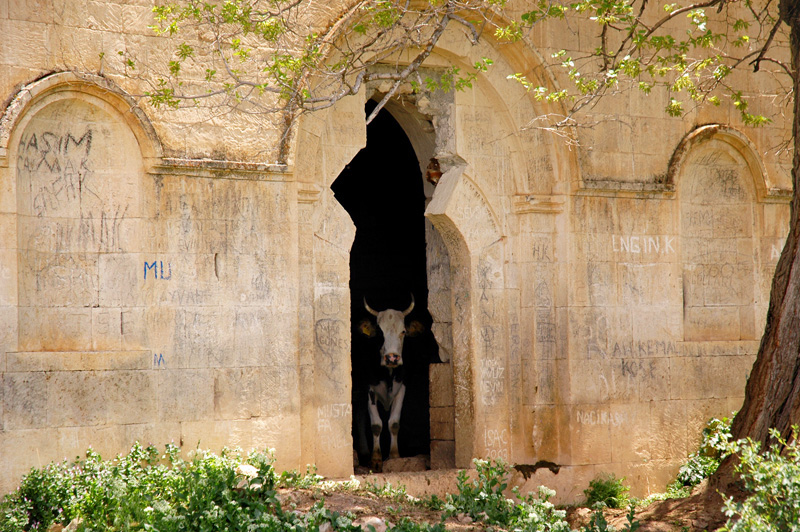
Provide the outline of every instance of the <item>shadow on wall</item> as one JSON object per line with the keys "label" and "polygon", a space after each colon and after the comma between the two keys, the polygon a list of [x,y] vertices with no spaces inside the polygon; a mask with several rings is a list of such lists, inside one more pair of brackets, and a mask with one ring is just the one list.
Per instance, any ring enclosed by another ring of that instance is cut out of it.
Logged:
{"label": "shadow on wall", "polygon": [[[369,465],[372,444],[367,407],[367,392],[371,370],[379,361],[379,352],[383,339],[380,333],[375,338],[367,338],[355,329],[363,319],[372,318],[363,305],[365,296],[371,308],[379,311],[388,308],[407,309],[412,293],[417,303],[405,323],[417,320],[425,326],[425,334],[405,339],[403,351],[406,391],[398,436],[400,456],[428,455],[430,451],[430,430],[428,364],[438,361],[438,348],[430,329],[432,320],[427,308],[428,296],[425,249],[424,196],[419,164],[411,144],[403,130],[388,111],[382,110],[367,128],[367,144],[346,167],[331,186],[336,198],[350,215],[357,229],[350,256],[351,319],[352,323],[353,432],[354,444],[361,465]],[[389,447],[389,436],[385,417],[381,448],[387,455]],[[371,100],[366,109],[367,115],[375,107]]]}

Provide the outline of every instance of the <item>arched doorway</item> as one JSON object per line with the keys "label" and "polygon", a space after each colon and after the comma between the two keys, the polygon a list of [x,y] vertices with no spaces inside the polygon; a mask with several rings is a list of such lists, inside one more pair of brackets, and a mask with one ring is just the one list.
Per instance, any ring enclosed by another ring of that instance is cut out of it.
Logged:
{"label": "arched doorway", "polygon": [[[547,441],[556,440],[555,417],[542,411],[555,412],[556,392],[536,396],[522,393],[524,384],[545,380],[561,356],[535,347],[537,353],[548,353],[540,360],[535,357],[533,328],[537,320],[551,328],[560,327],[567,315],[558,309],[558,286],[566,277],[562,256],[567,258],[565,192],[570,187],[566,175],[580,176],[573,154],[557,148],[547,137],[536,133],[515,134],[522,122],[537,112],[534,106],[507,107],[505,94],[519,90],[496,70],[467,93],[403,91],[385,106],[404,132],[416,155],[415,182],[422,182],[427,204],[425,211],[428,304],[442,364],[429,365],[429,406],[432,468],[469,467],[474,457],[498,457],[518,461],[540,456],[538,443],[531,445],[529,434],[547,434]],[[352,414],[352,366],[345,363],[351,351],[350,316],[346,316],[347,301],[354,301],[353,312],[363,313],[363,302],[350,294],[350,265],[356,225],[331,186],[367,143],[364,102],[381,91],[379,86],[367,86],[361,94],[345,98],[328,110],[305,116],[298,130],[295,164],[299,203],[301,258],[308,255],[301,278],[309,281],[300,301],[305,307],[304,321],[315,330],[331,326],[323,346],[316,337],[306,344],[307,374],[316,387],[304,389],[307,405],[303,439],[309,443],[306,456],[328,475],[347,475],[353,447],[351,423],[328,423],[328,408]],[[361,203],[387,202],[377,189],[377,176],[396,163],[397,143],[389,145],[389,156],[379,157],[367,172],[373,175],[361,184]],[[437,158],[443,175],[435,188],[420,177],[431,158]],[[550,245],[548,253],[531,257],[525,246],[530,234]],[[442,50],[441,64],[461,61],[461,57]],[[538,284],[537,299],[529,288],[545,274],[548,282]],[[567,353],[566,335],[556,352]],[[408,304],[407,290],[402,301],[394,305],[403,308]],[[559,389],[561,377],[551,384],[550,390]],[[553,302],[546,310],[540,302]]]}
{"label": "arched doorway", "polygon": [[[428,299],[424,213],[425,200],[419,162],[411,142],[401,126],[388,111],[382,110],[367,128],[367,144],[345,168],[331,186],[336,198],[349,214],[357,229],[350,254],[350,278],[352,338],[351,361],[353,384],[353,441],[358,463],[363,466],[369,465],[372,444],[367,409],[367,391],[372,369],[366,360],[376,359],[382,340],[381,336],[367,337],[359,329],[359,324],[370,317],[364,305],[365,298],[373,309],[407,309],[413,294],[415,303],[414,309],[406,319],[408,323],[415,321],[423,325],[423,333],[405,338],[403,353],[406,390],[398,437],[401,456],[430,455],[430,426],[428,368],[430,362],[438,360],[436,343],[431,332],[432,319],[427,309]],[[384,428],[381,447],[385,455],[388,450],[388,431]],[[375,108],[375,101],[369,101],[365,107],[368,114]]]}

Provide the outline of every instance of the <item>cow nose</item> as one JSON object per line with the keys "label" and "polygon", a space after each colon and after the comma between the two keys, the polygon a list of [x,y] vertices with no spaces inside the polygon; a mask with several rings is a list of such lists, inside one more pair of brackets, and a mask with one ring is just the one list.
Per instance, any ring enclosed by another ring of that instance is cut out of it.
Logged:
{"label": "cow nose", "polygon": [[395,367],[399,365],[400,361],[400,355],[396,353],[388,353],[385,357],[386,365],[389,367]]}

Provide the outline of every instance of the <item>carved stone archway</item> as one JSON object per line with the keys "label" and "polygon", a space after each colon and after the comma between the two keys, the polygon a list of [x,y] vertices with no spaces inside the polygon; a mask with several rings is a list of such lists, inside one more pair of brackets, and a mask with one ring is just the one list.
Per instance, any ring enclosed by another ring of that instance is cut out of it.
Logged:
{"label": "carved stone archway", "polygon": [[[452,158],[428,205],[426,216],[442,239],[449,257],[452,292],[448,303],[452,314],[452,330],[441,334],[453,334],[445,343],[452,345],[452,363],[454,399],[455,466],[468,467],[474,456],[510,458],[510,435],[507,375],[509,326],[504,277],[505,243],[500,221],[479,185],[467,175],[465,162]],[[301,388],[317,390],[306,402],[305,454],[326,474],[349,474],[349,453],[352,448],[348,423],[331,423],[330,415],[350,415],[349,320],[349,251],[354,235],[354,227],[348,215],[334,198],[328,186],[361,147],[352,140],[364,138],[363,119],[351,122],[352,127],[342,128],[345,121],[333,111],[325,121],[314,121],[300,131],[300,142],[314,141],[318,146],[316,161],[298,162],[299,197],[308,223],[300,240],[309,246],[299,254],[314,257],[306,266],[309,305],[303,313],[314,332],[313,345],[308,344],[304,358],[315,385]],[[351,98],[342,112],[348,117],[363,108],[364,98]],[[412,131],[408,134],[416,148],[431,145],[419,139],[425,135]],[[415,122],[409,116],[399,122],[407,128]]]}
{"label": "carved stone archway", "polygon": [[[439,324],[429,299],[437,341],[451,352],[455,466],[470,467],[472,457],[500,457],[510,461],[542,453],[536,434],[547,434],[548,441],[556,438],[557,428],[540,414],[535,398],[523,388],[554,373],[545,371],[567,350],[566,342],[555,343],[556,333],[533,335],[534,328],[550,331],[565,325],[556,295],[564,278],[556,264],[566,256],[565,206],[570,187],[581,180],[576,154],[536,129],[524,127],[547,111],[507,77],[512,72],[533,70],[540,62],[536,53],[524,44],[500,50],[491,43],[463,47],[456,35],[445,36],[424,67],[433,71],[455,65],[467,68],[480,54],[503,58],[467,92],[452,94],[400,94],[387,108],[406,131],[423,169],[431,156],[438,158],[444,174],[436,189],[427,188],[429,237],[437,237],[448,258],[435,265],[449,277],[452,288],[438,300],[451,322]],[[325,474],[349,474],[350,424],[333,424],[326,417],[331,410],[345,410],[350,397],[349,378],[349,336],[340,325],[328,327],[340,332],[319,336],[316,331],[335,311],[336,319],[347,325],[348,253],[355,230],[345,210],[336,203],[329,188],[344,167],[366,143],[364,104],[380,87],[367,87],[358,95],[341,100],[332,108],[301,117],[292,154],[300,204],[300,257],[309,257],[301,267],[301,330],[316,330],[313,339],[301,338],[303,367],[310,380],[300,388],[324,390],[304,400],[304,461],[317,463]],[[523,233],[536,233],[547,251],[527,257],[517,247]],[[326,351],[333,344],[339,364],[332,364]],[[548,383],[548,389],[560,390],[560,383]],[[335,448],[321,442],[331,438],[337,443]],[[557,451],[546,450],[548,459]]]}

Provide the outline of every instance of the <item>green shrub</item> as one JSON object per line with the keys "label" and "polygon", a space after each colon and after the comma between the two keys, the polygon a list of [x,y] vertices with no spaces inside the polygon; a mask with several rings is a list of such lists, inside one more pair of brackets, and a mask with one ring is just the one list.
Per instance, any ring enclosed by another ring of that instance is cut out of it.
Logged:
{"label": "green shrub", "polygon": [[[80,531],[151,530],[161,532],[194,531],[297,531],[316,530],[324,522],[330,522],[336,530],[359,530],[348,517],[329,511],[320,503],[304,514],[283,511],[277,498],[276,484],[280,479],[274,470],[272,457],[268,453],[256,452],[244,456],[236,451],[225,450],[219,455],[198,451],[190,461],[181,460],[178,447],[168,445],[162,456],[156,448],[135,444],[129,453],[112,461],[105,461],[90,449],[84,459],[69,463],[51,464],[41,469],[34,469],[23,478],[19,489],[5,497],[0,505],[0,532],[47,530],[53,522],[65,525],[77,518]],[[287,478],[283,481],[303,482],[301,478]]]}
{"label": "green shrub", "polygon": [[[91,448],[83,459],[33,469],[22,480],[20,487],[0,501],[0,532],[45,531],[53,524],[78,523],[77,531],[230,532],[309,532],[327,528],[340,532],[360,531],[350,516],[331,512],[320,499],[308,512],[285,511],[278,500],[277,489],[283,486],[309,488],[324,491],[326,484],[311,468],[304,476],[296,473],[277,474],[273,467],[273,457],[267,452],[254,452],[245,456],[237,451],[224,450],[220,455],[199,451],[189,460],[183,460],[177,447],[168,444],[163,455],[155,448],[135,444],[127,455],[105,462]],[[367,486],[366,491],[378,492],[384,498],[426,506],[443,512],[442,521],[449,515],[468,514],[473,520],[507,529],[535,532],[571,532],[564,519],[565,512],[557,510],[548,500],[555,492],[540,487],[540,497],[522,497],[517,490],[512,490],[518,501],[505,498],[508,471],[502,462],[476,461],[477,479],[471,483],[463,470],[459,475],[459,493],[444,500],[435,498],[422,502],[408,496],[403,488]],[[402,518],[391,530],[399,532],[445,532],[443,521],[432,525]],[[357,489],[355,485],[336,483],[337,489]]]}
{"label": "green shrub", "polygon": [[735,468],[750,495],[743,501],[736,504],[731,497],[725,503],[725,512],[729,519],[723,530],[729,532],[800,531],[800,449],[798,449],[798,429],[795,425],[789,443],[774,429],[769,432],[775,441],[766,452],[760,453],[760,445],[749,439],[736,442],[732,447],[739,454],[740,462]]}
{"label": "green shrub", "polygon": [[432,525],[424,523],[416,523],[409,519],[403,516],[397,524],[391,527],[391,532],[446,532],[446,529],[443,523],[439,523]]}
{"label": "green shrub", "polygon": [[466,514],[474,521],[478,521],[508,529],[536,532],[570,532],[571,530],[565,519],[566,513],[562,510],[557,510],[549,500],[556,492],[540,485],[538,497],[531,494],[523,497],[517,488],[513,488],[512,492],[517,501],[507,498],[504,493],[508,485],[508,469],[502,461],[486,461],[477,459],[473,461],[476,466],[477,479],[470,481],[465,471],[460,471],[457,480],[459,494],[449,495],[442,507],[445,517],[462,514]]}
{"label": "green shrub", "polygon": [[600,476],[590,481],[589,488],[583,491],[587,498],[586,505],[593,508],[597,503],[603,503],[606,507],[615,509],[625,507],[629,501],[629,487],[624,485],[625,478],[617,479],[613,473],[608,475]]}
{"label": "green shrub", "polygon": [[[604,505],[598,502],[588,524],[583,527],[582,532],[616,532],[615,527],[609,524],[605,518],[603,511]],[[626,517],[627,521],[621,532],[635,532],[641,525],[639,521],[634,519],[635,515],[635,504],[631,503]]]}
{"label": "green shrub", "polygon": [[307,466],[306,472],[304,475],[294,470],[286,471],[281,473],[277,480],[277,486],[285,488],[301,488],[299,489],[309,488],[321,482],[324,477],[318,475],[314,466]]}
{"label": "green shrub", "polygon": [[675,480],[668,485],[665,492],[653,494],[637,503],[641,506],[647,506],[653,502],[687,497],[692,493],[692,488],[713,474],[717,469],[721,461],[730,454],[731,425],[733,416],[731,418],[711,419],[703,430],[698,450],[690,454],[686,462],[680,469]]}
{"label": "green shrub", "polygon": [[730,419],[725,417],[721,419],[712,418],[703,430],[699,449],[690,455],[686,464],[681,467],[676,479],[677,486],[674,488],[686,487],[690,488],[695,486],[705,479],[711,476],[717,469],[721,461],[730,454],[729,446],[733,415]]}

